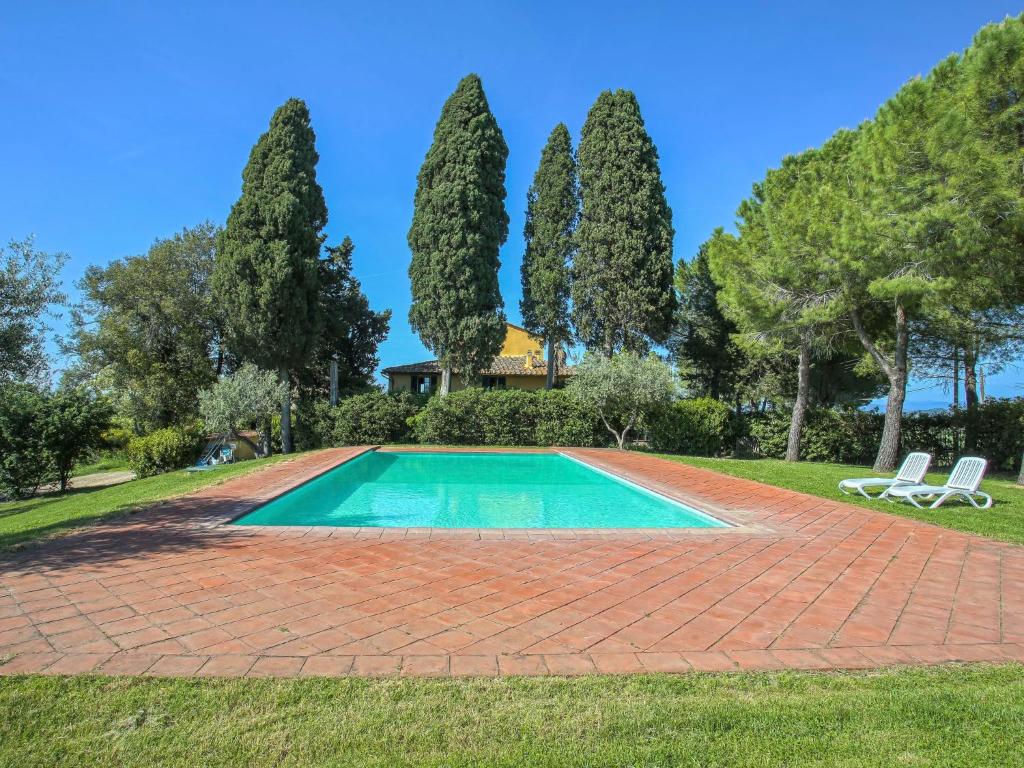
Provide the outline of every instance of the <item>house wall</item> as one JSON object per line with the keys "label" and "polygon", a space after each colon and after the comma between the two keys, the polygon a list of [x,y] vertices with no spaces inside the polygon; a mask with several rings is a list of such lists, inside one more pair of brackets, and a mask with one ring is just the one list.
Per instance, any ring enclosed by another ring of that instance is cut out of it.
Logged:
{"label": "house wall", "polygon": [[500,356],[521,356],[531,352],[543,359],[544,349],[543,340],[511,325],[507,325],[505,339]]}
{"label": "house wall", "polygon": [[[543,389],[545,384],[545,375],[532,375],[516,376],[510,375],[506,377],[506,387],[510,389],[535,390]],[[412,374],[390,374],[389,379],[389,392],[410,391]],[[452,391],[457,391],[467,388],[461,376],[455,374],[452,378]]]}

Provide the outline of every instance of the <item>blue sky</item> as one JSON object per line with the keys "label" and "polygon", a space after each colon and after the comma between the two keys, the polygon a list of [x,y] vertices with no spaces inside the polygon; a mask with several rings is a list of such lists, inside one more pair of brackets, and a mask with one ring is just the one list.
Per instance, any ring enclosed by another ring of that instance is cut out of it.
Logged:
{"label": "blue sky", "polygon": [[[507,180],[510,238],[502,250],[501,283],[509,318],[517,322],[524,199],[544,142],[554,124],[565,121],[576,139],[591,103],[602,89],[634,89],[657,147],[676,230],[675,253],[689,258],[716,226],[731,224],[736,206],[757,179],[784,155],[819,144],[836,129],[868,118],[900,84],[968,45],[978,27],[1022,10],[1012,3],[995,1],[865,2],[853,4],[823,2],[667,3],[575,2],[332,3],[328,2],[8,3],[0,30],[0,87],[6,107],[0,126],[0,240],[36,234],[38,247],[69,253],[64,282],[70,290],[87,265],[145,251],[153,240],[207,219],[222,223],[240,190],[240,174],[252,146],[277,106],[293,95],[309,103],[321,158],[318,173],[328,201],[330,242],[349,234],[356,244],[356,271],[373,305],[395,310],[391,335],[380,351],[384,366],[429,357],[408,326],[407,235],[417,174],[442,104],[463,74],[478,72],[510,149]],[[988,379],[992,395],[1022,394],[1019,367]],[[948,404],[948,395],[915,382],[907,407]]]}

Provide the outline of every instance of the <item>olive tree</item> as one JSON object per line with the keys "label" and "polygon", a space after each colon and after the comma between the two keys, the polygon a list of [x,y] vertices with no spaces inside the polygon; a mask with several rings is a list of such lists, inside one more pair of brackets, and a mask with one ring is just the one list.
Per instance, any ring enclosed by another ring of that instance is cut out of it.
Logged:
{"label": "olive tree", "polygon": [[586,354],[577,369],[569,388],[577,399],[596,410],[605,426],[615,438],[619,449],[624,449],[628,435],[645,416],[649,416],[672,401],[676,394],[676,384],[671,368],[653,353],[643,356],[631,351],[624,351],[611,356],[591,352]]}
{"label": "olive tree", "polygon": [[[238,431],[251,424],[264,424],[269,422],[282,396],[282,387],[274,373],[262,370],[250,363],[246,363],[233,374],[221,378],[213,387],[199,394],[199,409],[206,426],[211,431],[227,434],[249,444],[258,456],[259,450]],[[269,434],[265,437],[269,444]]]}

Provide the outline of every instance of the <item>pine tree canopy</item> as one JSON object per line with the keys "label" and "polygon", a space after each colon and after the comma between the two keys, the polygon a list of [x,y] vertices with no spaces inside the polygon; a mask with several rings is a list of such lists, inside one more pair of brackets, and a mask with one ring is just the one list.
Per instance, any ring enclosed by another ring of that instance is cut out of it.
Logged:
{"label": "pine tree canopy", "polygon": [[414,217],[407,239],[413,256],[409,270],[413,298],[408,320],[425,345],[436,354],[443,365],[469,375],[488,365],[500,351],[505,332],[503,306],[498,280],[499,249],[507,237],[509,220],[505,210],[505,164],[508,152],[503,135],[489,107],[479,76],[471,75],[464,78],[446,102],[434,131],[433,141],[418,175]]}
{"label": "pine tree canopy", "polygon": [[708,257],[708,248],[706,242],[700,248],[692,263],[688,264],[680,258],[675,277],[679,300],[677,323],[668,345],[686,389],[691,396],[709,396],[715,398],[730,398],[735,390],[740,370],[744,363],[744,355],[731,338],[737,330],[736,325],[724,316],[718,304],[719,287],[712,277]]}
{"label": "pine tree canopy", "polygon": [[243,175],[242,195],[232,208],[221,237],[213,280],[215,293],[225,312],[228,347],[240,358],[274,371],[301,367],[311,354],[320,325],[318,301],[318,262],[327,216],[326,204],[316,177],[317,152],[308,109],[302,100],[290,99],[274,113],[269,130],[262,135],[252,150]]}
{"label": "pine tree canopy", "polygon": [[529,191],[524,233],[526,245],[521,271],[523,294],[520,307],[525,327],[532,332],[555,342],[568,341],[571,333],[568,306],[570,288],[569,270],[575,247],[574,232],[579,214],[579,203],[575,161],[568,128],[560,122],[552,132],[542,152],[540,163]]}
{"label": "pine tree canopy", "polygon": [[672,251],[673,234],[672,217],[661,179],[657,150],[646,130],[636,98],[629,90],[604,91],[591,108],[582,131],[578,154],[582,214],[577,231],[578,250],[573,264],[573,318],[579,338],[589,347],[602,349],[606,354],[622,348],[643,352],[651,343],[665,343],[671,331],[675,306]]}

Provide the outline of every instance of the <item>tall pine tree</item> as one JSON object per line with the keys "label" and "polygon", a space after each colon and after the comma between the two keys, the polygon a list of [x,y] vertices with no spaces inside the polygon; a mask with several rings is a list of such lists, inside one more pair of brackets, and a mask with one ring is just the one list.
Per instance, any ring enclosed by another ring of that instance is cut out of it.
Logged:
{"label": "tall pine tree", "polygon": [[328,212],[316,176],[317,153],[307,105],[299,99],[290,99],[276,111],[267,130],[253,148],[243,175],[242,195],[232,208],[220,240],[213,278],[214,293],[224,310],[228,348],[241,359],[253,362],[265,369],[276,371],[284,385],[281,407],[282,448],[285,453],[292,451],[290,372],[303,366],[309,359],[320,332],[318,261]]}
{"label": "tall pine tree", "polygon": [[745,363],[745,355],[731,338],[738,330],[735,324],[724,316],[718,304],[719,287],[712,277],[708,256],[708,244],[704,242],[690,265],[680,259],[675,276],[676,286],[679,296],[679,308],[677,324],[669,343],[669,347],[688,393],[692,396],[711,397],[717,399],[730,399],[734,396],[741,371]]}
{"label": "tall pine tree", "polygon": [[446,102],[434,132],[433,141],[420,170],[414,204],[414,218],[407,237],[412,254],[410,269],[412,300],[408,321],[426,346],[437,355],[442,367],[441,395],[450,391],[452,370],[460,372],[465,380],[473,377],[499,354],[505,335],[503,304],[498,283],[499,249],[507,237],[509,220],[505,210],[505,164],[508,152],[503,135],[489,107],[479,77],[472,73],[463,79]]}
{"label": "tall pine tree", "polygon": [[570,339],[571,333],[568,305],[570,288],[569,271],[574,249],[574,230],[580,213],[575,162],[568,128],[560,122],[552,132],[542,152],[539,166],[529,191],[524,233],[526,245],[521,271],[523,294],[520,307],[525,328],[546,339],[548,348],[546,388],[551,389],[554,383],[557,350],[560,344]]}
{"label": "tall pine tree", "polygon": [[589,347],[602,350],[606,355],[622,348],[643,352],[652,343],[665,343],[671,332],[675,307],[672,252],[672,218],[661,179],[656,148],[646,130],[635,95],[628,90],[604,91],[590,110],[582,132],[578,153],[582,215],[577,231],[578,250],[573,267],[573,317],[579,338]]}

